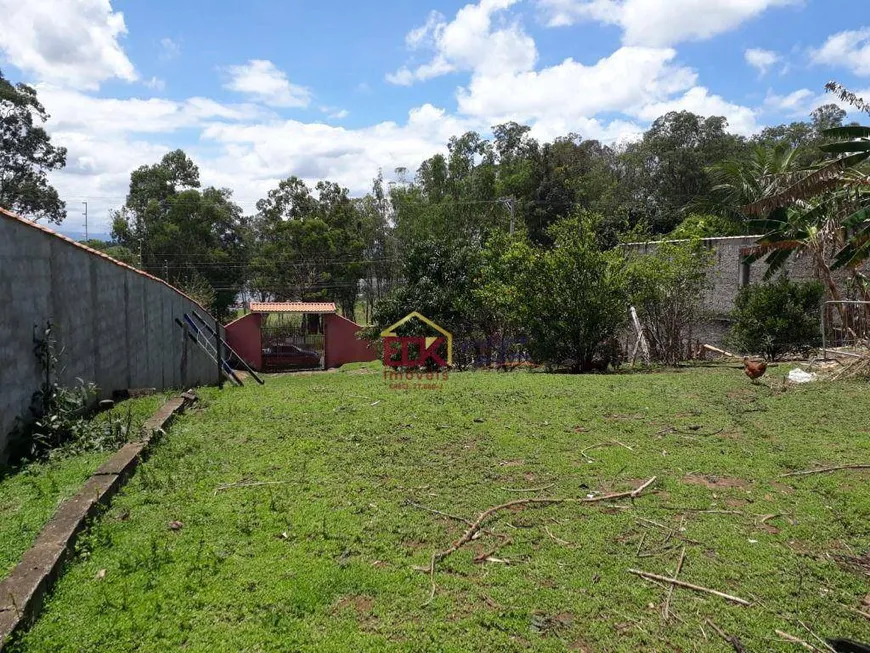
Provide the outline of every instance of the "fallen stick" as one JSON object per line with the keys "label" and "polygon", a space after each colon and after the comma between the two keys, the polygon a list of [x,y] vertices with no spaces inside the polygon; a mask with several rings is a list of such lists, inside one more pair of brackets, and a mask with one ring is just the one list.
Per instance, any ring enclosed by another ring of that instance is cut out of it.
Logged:
{"label": "fallen stick", "polygon": [[461,537],[445,550],[432,553],[429,570],[431,582],[431,590],[429,599],[423,605],[428,605],[434,598],[436,588],[434,576],[437,563],[451,555],[473,539],[483,527],[484,522],[498,512],[515,506],[536,505],[541,506],[568,503],[594,503],[622,498],[634,499],[657,480],[655,476],[633,490],[594,497],[574,498],[529,498],[517,499],[488,509],[479,515]]}
{"label": "fallen stick", "polygon": [[741,357],[729,352],[712,346],[707,344],[703,344],[703,349],[722,355],[733,358],[741,358]]}
{"label": "fallen stick", "polygon": [[823,640],[815,633],[802,621],[798,619],[798,623],[813,636],[814,639],[821,643],[824,648],[832,653],[837,653],[837,651],[829,644]]}
{"label": "fallen stick", "polygon": [[637,575],[647,580],[657,581],[667,583],[692,590],[711,594],[732,602],[745,606],[750,606],[751,603],[741,598],[721,592],[675,579],[635,569],[628,569],[629,573]]}
{"label": "fallen stick", "polygon": [[870,469],[870,464],[853,464],[851,465],[846,465],[815,469],[811,470],[806,470],[782,474],[781,477],[786,477],[803,476],[815,474],[829,473],[840,470],[855,469]]}
{"label": "fallen stick", "polygon": [[718,627],[715,623],[708,619],[705,622],[712,627],[717,633],[721,637],[733,647],[735,653],[745,653],[745,650],[740,639],[735,636],[728,635]]}
{"label": "fallen stick", "polygon": [[630,451],[634,451],[633,448],[619,441],[613,440],[599,443],[592,445],[581,450],[581,455],[588,460],[592,460],[590,457],[586,456],[585,452],[594,449],[609,446],[620,446]]}
{"label": "fallen stick", "polygon": [[775,632],[782,639],[791,643],[797,644],[809,650],[814,651],[818,651],[819,649],[803,640],[777,629]]}
{"label": "fallen stick", "polygon": [[513,488],[501,487],[500,489],[504,491],[513,492],[518,492],[522,493],[527,492],[537,492],[544,491],[550,489],[555,486],[555,482],[546,486],[541,487],[537,488],[530,488],[526,489],[520,488]]}
{"label": "fallen stick", "polygon": [[560,538],[559,538],[552,534],[547,526],[544,526],[544,530],[550,538],[558,543],[563,545],[570,546],[571,543]]}
{"label": "fallen stick", "polygon": [[844,608],[857,614],[865,618],[866,619],[870,620],[870,613],[845,605],[839,604]]}
{"label": "fallen stick", "polygon": [[[670,607],[670,601],[673,593],[674,585],[673,583],[669,585],[665,602],[663,608],[663,617],[665,621],[669,621]],[[685,556],[686,548],[683,546],[680,557],[673,579],[675,581],[677,580],[682,568]]]}

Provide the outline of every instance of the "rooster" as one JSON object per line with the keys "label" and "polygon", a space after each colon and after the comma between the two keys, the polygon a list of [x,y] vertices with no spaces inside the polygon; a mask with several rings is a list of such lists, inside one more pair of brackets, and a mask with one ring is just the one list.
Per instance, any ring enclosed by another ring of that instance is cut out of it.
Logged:
{"label": "rooster", "polygon": [[754,383],[766,373],[767,366],[766,362],[762,361],[759,362],[750,360],[749,357],[744,357],[743,361],[744,365],[744,372],[752,381]]}

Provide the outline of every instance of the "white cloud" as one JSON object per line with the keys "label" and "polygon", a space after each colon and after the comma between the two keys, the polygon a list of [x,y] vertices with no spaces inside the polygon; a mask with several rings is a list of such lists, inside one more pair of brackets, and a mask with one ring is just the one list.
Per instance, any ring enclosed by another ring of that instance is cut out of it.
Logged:
{"label": "white cloud", "polygon": [[645,121],[650,122],[669,112],[676,111],[688,111],[703,116],[723,116],[728,120],[729,131],[746,136],[753,134],[759,129],[756,113],[753,109],[730,102],[718,95],[712,95],[705,87],[693,87],[680,97],[670,100],[644,105],[635,115]]}
{"label": "white cloud", "polygon": [[19,0],[0,0],[0,15],[3,19],[0,47],[11,64],[32,76],[37,81],[45,81],[86,89],[96,89],[103,80],[114,78],[132,81],[137,78],[136,71],[118,41],[127,31],[122,13],[114,11],[109,0],[37,0],[26,2]]}
{"label": "white cloud", "polygon": [[[180,102],[159,98],[137,99],[102,98],[60,87],[40,83],[37,87],[38,96],[51,116],[46,125],[52,136],[53,142],[68,148],[67,165],[62,171],[51,173],[51,180],[64,200],[74,203],[81,199],[89,202],[92,232],[108,231],[108,210],[120,207],[127,193],[131,171],[140,166],[157,162],[166,152],[179,146],[172,134],[183,129],[203,130],[208,125],[223,122],[271,120],[276,116],[256,105],[224,105],[208,98],[194,97]],[[72,207],[64,227],[76,229],[80,220]],[[198,144],[183,147],[197,159]],[[228,185],[243,189],[238,180]],[[256,198],[248,198],[252,207]]]}
{"label": "white cloud", "polygon": [[[209,120],[244,121],[269,118],[273,115],[252,104],[224,105],[207,98],[195,97],[180,101],[158,98],[141,99],[137,98],[126,99],[102,98],[55,86],[38,85],[37,94],[51,116],[48,126],[52,131],[139,134],[165,134],[184,128],[195,127]],[[58,140],[58,144],[65,144]]]}
{"label": "white cloud", "polygon": [[745,60],[748,64],[758,70],[759,74],[762,76],[766,75],[770,68],[782,59],[776,52],[758,48],[751,48],[746,50],[744,54]]}
{"label": "white cloud", "polygon": [[811,52],[812,59],[815,63],[826,64],[833,66],[844,67],[859,76],[870,76],[870,28],[864,28],[859,30],[841,32],[830,36],[822,47]]}
{"label": "white cloud", "polygon": [[663,47],[685,41],[703,40],[731,30],[773,7],[801,4],[804,0],[537,0],[550,26],[564,26],[583,21],[591,20],[622,27],[624,44]]}
{"label": "white cloud", "polygon": [[176,58],[180,55],[181,49],[180,44],[168,37],[165,37],[160,40],[161,50],[160,58],[164,61],[170,61]]}
{"label": "white cloud", "polygon": [[[783,115],[790,118],[808,119],[813,110],[827,104],[835,104],[850,114],[856,119],[860,118],[860,113],[855,108],[831,94],[819,93],[803,88],[784,95],[769,93],[764,101],[763,110],[768,113]],[[856,92],[859,97],[870,98],[870,87]]]}
{"label": "white cloud", "polygon": [[459,108],[462,113],[490,121],[513,120],[521,122],[584,120],[604,112],[633,113],[639,106],[668,99],[675,93],[687,90],[695,84],[696,76],[693,70],[673,64],[675,50],[625,47],[589,66],[570,59],[549,68],[511,75],[478,76],[472,79],[468,88],[460,90],[458,97]]}
{"label": "white cloud", "polygon": [[275,66],[270,60],[250,60],[246,64],[230,66],[226,69],[230,79],[223,87],[237,92],[248,95],[255,100],[274,107],[305,107],[309,105],[311,100],[311,91],[305,87],[293,84],[289,80],[286,74]]}
{"label": "white cloud", "polygon": [[409,112],[406,123],[384,122],[358,129],[288,120],[257,124],[212,124],[202,131],[201,142],[219,145],[224,153],[203,167],[203,172],[237,187],[239,178],[247,179],[246,188],[257,189],[263,194],[280,180],[294,174],[312,182],[327,178],[348,187],[354,193],[367,192],[379,168],[389,171],[399,167],[415,170],[424,159],[445,148],[449,137],[468,130],[484,128],[480,123],[452,116],[442,109],[426,104]]}
{"label": "white cloud", "polygon": [[411,31],[406,37],[406,45],[413,50],[430,49],[433,53],[431,61],[412,68],[406,65],[385,76],[388,82],[399,85],[410,85],[416,81],[423,81],[457,71],[471,71],[476,74],[489,74],[519,72],[532,70],[538,57],[534,40],[526,34],[518,22],[505,22],[495,27],[493,23],[498,14],[516,4],[520,0],[481,0],[476,4],[469,4],[460,9],[450,23],[439,12],[431,12],[425,24]]}

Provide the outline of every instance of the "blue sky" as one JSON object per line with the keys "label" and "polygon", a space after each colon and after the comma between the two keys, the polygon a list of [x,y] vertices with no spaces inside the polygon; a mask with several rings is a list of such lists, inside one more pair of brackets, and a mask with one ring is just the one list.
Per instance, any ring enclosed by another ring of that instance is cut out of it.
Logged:
{"label": "blue sky", "polygon": [[51,178],[70,207],[64,230],[77,236],[83,229],[79,202],[88,200],[92,231],[105,231],[109,210],[122,204],[131,170],[182,146],[200,165],[204,183],[232,188],[246,211],[280,179],[295,173],[309,181],[329,177],[361,195],[381,168],[388,177],[397,166],[415,169],[421,160],[444,148],[448,136],[471,129],[486,132],[490,125],[513,119],[530,125],[542,140],[572,131],[613,143],[633,139],[659,114],[678,109],[727,116],[733,131],[749,135],[766,125],[801,119],[825,101],[823,83],[833,78],[860,93],[870,88],[870,21],[865,0],[583,0],[368,1],[192,0],[44,0],[28,3],[0,0],[0,13],[8,18],[0,44],[0,63],[7,78],[35,85],[52,116],[48,126],[57,144],[69,147],[68,167]]}

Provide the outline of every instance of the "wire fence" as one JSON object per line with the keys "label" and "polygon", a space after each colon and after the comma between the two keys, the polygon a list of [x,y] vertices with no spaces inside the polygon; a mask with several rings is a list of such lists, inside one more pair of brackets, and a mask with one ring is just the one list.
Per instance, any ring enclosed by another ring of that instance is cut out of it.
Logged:
{"label": "wire fence", "polygon": [[831,300],[824,303],[821,313],[820,325],[822,336],[822,357],[827,358],[827,349],[849,349],[861,351],[865,354],[870,347],[870,301],[848,300],[837,301]]}

